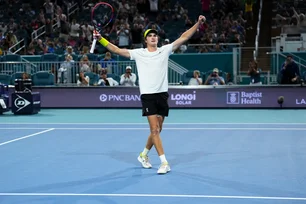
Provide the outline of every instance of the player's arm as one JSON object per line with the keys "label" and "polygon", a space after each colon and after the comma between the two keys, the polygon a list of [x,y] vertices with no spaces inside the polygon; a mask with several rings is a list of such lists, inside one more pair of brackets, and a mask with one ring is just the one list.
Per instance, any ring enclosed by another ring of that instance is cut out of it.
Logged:
{"label": "player's arm", "polygon": [[111,43],[106,39],[101,36],[100,34],[96,33],[94,33],[94,35],[97,39],[97,41],[101,44],[107,49],[111,52],[118,55],[128,58],[130,58],[130,54],[127,49],[123,49],[119,48],[115,45]]}
{"label": "player's arm", "polygon": [[198,19],[198,22],[192,27],[183,33],[178,39],[173,42],[173,46],[172,51],[175,51],[177,49],[183,44],[191,38],[198,28],[200,24],[201,23],[205,21],[207,19],[204,16],[200,15]]}

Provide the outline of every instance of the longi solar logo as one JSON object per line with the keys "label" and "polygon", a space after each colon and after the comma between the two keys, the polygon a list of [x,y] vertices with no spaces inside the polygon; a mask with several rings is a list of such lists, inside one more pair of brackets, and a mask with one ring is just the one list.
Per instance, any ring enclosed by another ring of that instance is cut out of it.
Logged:
{"label": "longi solar logo", "polygon": [[227,104],[251,104],[249,105],[256,104],[261,104],[262,100],[262,92],[241,92],[236,91],[232,92],[227,92]]}
{"label": "longi solar logo", "polygon": [[192,105],[192,101],[195,101],[196,99],[196,91],[192,91],[194,92],[191,94],[171,94],[170,99],[175,102],[176,105]]}
{"label": "longi solar logo", "polygon": [[123,95],[115,95],[115,94],[113,95],[101,94],[99,98],[101,102],[112,101],[118,101],[122,102],[129,101],[140,101],[140,96],[138,95],[127,95],[129,94]]}

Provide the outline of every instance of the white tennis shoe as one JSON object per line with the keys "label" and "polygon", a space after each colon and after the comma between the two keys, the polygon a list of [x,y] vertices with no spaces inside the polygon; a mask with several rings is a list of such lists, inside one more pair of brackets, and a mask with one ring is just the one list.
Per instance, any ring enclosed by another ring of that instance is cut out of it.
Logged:
{"label": "white tennis shoe", "polygon": [[140,155],[138,157],[138,161],[142,164],[143,168],[149,169],[147,168],[152,168],[152,165],[150,164],[148,156],[146,155],[144,156],[141,152]]}
{"label": "white tennis shoe", "polygon": [[157,172],[159,174],[165,174],[171,171],[169,164],[166,162],[165,162],[161,164]]}

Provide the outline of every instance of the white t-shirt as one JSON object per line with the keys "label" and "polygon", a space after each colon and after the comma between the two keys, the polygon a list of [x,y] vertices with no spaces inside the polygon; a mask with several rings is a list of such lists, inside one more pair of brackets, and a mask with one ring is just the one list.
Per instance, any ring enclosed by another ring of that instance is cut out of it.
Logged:
{"label": "white t-shirt", "polygon": [[166,92],[168,91],[168,61],[169,57],[172,53],[173,44],[168,44],[158,48],[155,52],[150,52],[145,48],[141,48],[130,50],[128,50],[130,54],[130,59],[135,60],[138,72],[139,83],[140,93],[143,94],[148,94]]}

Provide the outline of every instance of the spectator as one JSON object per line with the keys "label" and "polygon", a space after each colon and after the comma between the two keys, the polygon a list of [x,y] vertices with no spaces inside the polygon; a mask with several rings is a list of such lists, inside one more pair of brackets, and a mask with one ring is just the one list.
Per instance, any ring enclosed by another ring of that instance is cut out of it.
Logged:
{"label": "spectator", "polygon": [[250,60],[249,65],[248,75],[249,75],[251,80],[250,84],[262,84],[260,80],[261,71],[262,70],[258,69],[258,65],[257,61],[253,60]]}
{"label": "spectator", "polygon": [[190,79],[188,85],[202,85],[203,82],[201,77],[200,74],[199,70],[194,70],[193,76],[194,77]]}
{"label": "spectator", "polygon": [[218,68],[214,68],[213,71],[213,73],[212,74],[208,76],[207,80],[205,81],[205,85],[224,85],[225,83],[224,79],[222,78],[224,77],[219,76],[219,70]]}
{"label": "spectator", "polygon": [[101,68],[104,68],[108,70],[108,72],[112,73],[114,72],[118,72],[118,68],[117,63],[113,58],[112,60],[112,56],[110,52],[106,52],[105,57],[102,59],[100,61]]}
{"label": "spectator", "polygon": [[81,71],[79,74],[78,80],[77,81],[77,85],[80,86],[89,86],[90,79],[87,75],[85,78],[84,72]]}
{"label": "spectator", "polygon": [[89,60],[87,55],[84,55],[81,59],[80,64],[80,68],[81,72],[92,72],[92,68],[91,70],[92,64]]}
{"label": "spectator", "polygon": [[[66,59],[61,65],[58,71],[58,78],[57,83],[61,83],[63,80],[63,83],[71,83],[71,74],[73,66],[74,61],[71,55],[67,55],[65,59]],[[62,81],[62,77],[64,78]]]}
{"label": "spectator", "polygon": [[299,67],[298,66],[293,60],[292,56],[290,55],[288,55],[286,61],[283,63],[282,68],[280,72],[280,84],[295,84],[299,83],[300,75]]}
{"label": "spectator", "polygon": [[126,73],[125,73],[121,75],[120,84],[124,86],[136,86],[136,81],[137,77],[136,74],[132,73],[132,68],[131,66],[127,66],[126,69]]}
{"label": "spectator", "polygon": [[105,72],[101,72],[100,78],[98,82],[98,85],[103,86],[117,86],[120,84],[116,81],[111,77],[107,77],[107,73]]}
{"label": "spectator", "polygon": [[254,29],[252,28],[253,14],[253,0],[246,0],[245,3],[245,16],[247,25],[246,29]]}

